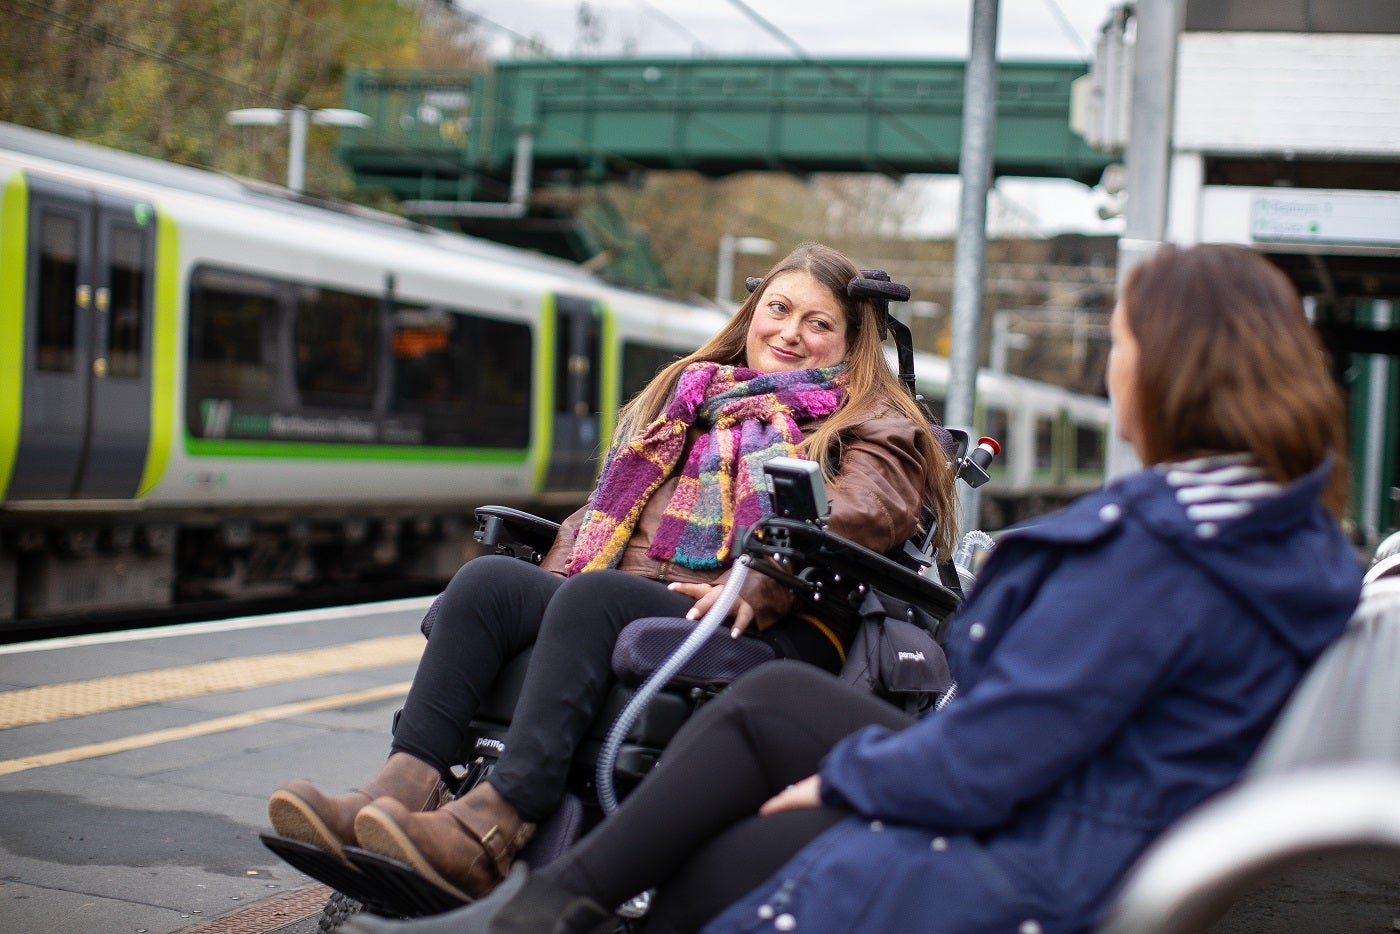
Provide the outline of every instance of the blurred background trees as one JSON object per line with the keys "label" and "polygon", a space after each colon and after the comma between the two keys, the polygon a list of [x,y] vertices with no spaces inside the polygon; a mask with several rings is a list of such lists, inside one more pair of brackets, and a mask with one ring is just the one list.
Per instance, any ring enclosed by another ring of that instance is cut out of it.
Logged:
{"label": "blurred background trees", "polygon": [[[227,111],[248,107],[340,107],[346,70],[357,67],[484,67],[467,19],[447,0],[146,0],[140,3],[113,3],[106,0],[2,0],[8,10],[0,37],[0,119],[100,144],[186,164],[272,180],[286,178],[286,133],[231,128],[224,123]],[[350,179],[331,156],[335,131],[317,130],[308,139],[307,190],[322,195],[352,195]]]}

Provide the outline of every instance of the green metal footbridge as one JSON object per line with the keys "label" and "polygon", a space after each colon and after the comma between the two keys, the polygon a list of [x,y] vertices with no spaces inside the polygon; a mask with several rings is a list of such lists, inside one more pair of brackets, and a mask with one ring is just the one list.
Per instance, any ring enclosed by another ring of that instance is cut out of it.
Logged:
{"label": "green metal footbridge", "polygon": [[[686,169],[716,177],[740,171],[926,173],[957,173],[966,63],[960,60],[807,60],[628,58],[497,62],[493,72],[356,71],[347,78],[345,106],[370,115],[370,128],[345,132],[339,153],[360,186],[390,190],[418,217],[539,248],[544,240],[578,221],[568,208],[558,208],[552,218],[525,206],[543,189],[570,191],[652,170]],[[1070,130],[1071,86],[1088,68],[1083,62],[1000,62],[994,171],[998,175],[1066,178],[1094,184],[1109,160]],[[590,254],[588,244],[555,244],[549,252]]]}

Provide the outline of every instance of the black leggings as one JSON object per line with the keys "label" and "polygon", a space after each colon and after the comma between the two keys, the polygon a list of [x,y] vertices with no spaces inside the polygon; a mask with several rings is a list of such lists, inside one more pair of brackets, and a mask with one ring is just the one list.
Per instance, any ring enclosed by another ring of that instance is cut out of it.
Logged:
{"label": "black leggings", "polygon": [[[559,806],[574,753],[605,698],[612,680],[611,655],[619,632],[629,621],[648,616],[683,616],[694,604],[693,599],[670,591],[660,582],[612,570],[591,572],[566,579],[514,558],[487,555],[467,563],[454,577],[442,595],[435,624],[395,730],[391,751],[407,753],[436,767],[444,774],[459,762],[468,724],[507,661],[534,645],[524,688],[514,713],[504,752],[488,780],[526,820],[540,822]],[[780,654],[793,655],[829,667],[835,663],[834,650],[824,657],[817,640],[788,638],[779,643]],[[763,634],[771,641],[790,629],[800,638],[815,627],[794,621]]]}
{"label": "black leggings", "polygon": [[786,786],[816,772],[821,759],[837,741],[864,726],[876,724],[899,730],[914,722],[909,715],[810,666],[778,662],[750,672],[688,722],[666,750],[657,768],[637,787],[617,813],[609,817],[564,856],[543,868],[542,873],[569,889],[614,907],[646,888],[661,888],[647,927],[648,932],[694,931],[770,876],[802,848],[848,813],[828,807],[783,812],[769,817],[757,817],[758,806]]}

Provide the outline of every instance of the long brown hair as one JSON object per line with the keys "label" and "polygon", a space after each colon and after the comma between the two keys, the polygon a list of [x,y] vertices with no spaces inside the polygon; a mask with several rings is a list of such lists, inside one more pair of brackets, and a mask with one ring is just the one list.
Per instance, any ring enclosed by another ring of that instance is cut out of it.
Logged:
{"label": "long brown hair", "polygon": [[1291,481],[1317,468],[1330,453],[1334,464],[1322,501],[1339,519],[1345,513],[1350,489],[1343,403],[1318,335],[1305,318],[1297,291],[1281,271],[1258,254],[1240,247],[1214,245],[1163,249],[1131,271],[1124,282],[1121,311],[1138,347],[1137,401],[1143,460],[1149,464],[1205,453],[1250,452],[1277,482]]}
{"label": "long brown hair", "polygon": [[927,467],[924,504],[937,520],[935,543],[941,558],[948,558],[957,539],[952,470],[947,457],[933,435],[926,417],[895,377],[883,353],[874,303],[847,294],[848,283],[860,274],[855,264],[843,254],[822,244],[804,243],[769,270],[760,286],[751,293],[728,323],[701,348],[661,370],[651,382],[620,410],[614,440],[630,438],[662,414],[685,368],[692,363],[705,361],[744,366],[748,328],[770,282],[781,273],[804,270],[828,289],[841,307],[846,317],[848,348],[844,378],[848,397],[842,407],[803,438],[802,454],[820,464],[827,482],[835,481],[829,469],[839,462],[843,439],[860,420],[887,406],[899,410],[918,426],[917,445]]}

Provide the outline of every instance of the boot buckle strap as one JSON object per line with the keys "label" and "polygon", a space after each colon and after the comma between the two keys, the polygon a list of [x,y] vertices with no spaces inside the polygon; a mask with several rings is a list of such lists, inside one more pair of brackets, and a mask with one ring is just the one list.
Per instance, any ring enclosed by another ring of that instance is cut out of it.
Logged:
{"label": "boot buckle strap", "polygon": [[499,862],[503,856],[507,855],[511,841],[506,839],[506,835],[501,829],[500,825],[492,825],[486,832],[479,837],[479,842],[492,856],[495,861]]}
{"label": "boot buckle strap", "polygon": [[529,839],[528,828],[522,825],[514,834],[506,834],[498,824],[492,826],[477,839],[499,867],[506,865]]}

